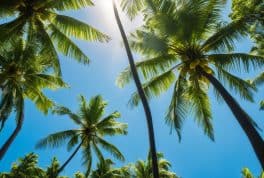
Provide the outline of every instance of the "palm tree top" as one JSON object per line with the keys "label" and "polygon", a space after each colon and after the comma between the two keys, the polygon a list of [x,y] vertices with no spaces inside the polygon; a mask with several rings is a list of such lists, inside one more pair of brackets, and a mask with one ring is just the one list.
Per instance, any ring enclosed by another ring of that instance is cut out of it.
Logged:
{"label": "palm tree top", "polygon": [[[83,163],[87,168],[87,174],[89,174],[92,162],[92,149],[100,161],[105,159],[101,151],[101,147],[107,151],[114,156],[118,160],[124,161],[125,159],[121,152],[115,146],[104,139],[105,136],[126,135],[127,133],[127,124],[122,123],[115,120],[120,117],[120,113],[116,111],[110,114],[111,115],[104,116],[105,108],[107,104],[100,95],[91,98],[89,102],[87,102],[84,96],[80,94],[79,101],[79,109],[77,113],[72,112],[71,110],[66,107],[60,106],[55,107],[53,113],[60,115],[67,115],[73,122],[80,127],[77,129],[73,129],[59,132],[52,134],[45,138],[39,141],[36,147],[41,148],[49,146],[50,147],[58,147],[67,142],[67,147],[69,151],[78,143],[82,149],[83,153]],[[77,147],[77,151],[80,149]]]}
{"label": "palm tree top", "polygon": [[[236,21],[229,23],[221,23],[221,11],[224,4],[223,0],[188,0],[184,1],[180,0],[175,1],[167,0],[161,1],[154,1],[158,10],[154,13],[145,13],[146,23],[131,35],[130,42],[131,49],[143,55],[143,59],[136,63],[137,68],[146,81],[143,85],[145,93],[149,99],[153,97],[157,96],[166,91],[174,84],[174,90],[172,100],[166,116],[166,121],[170,126],[175,127],[180,139],[180,128],[190,108],[192,110],[198,123],[204,128],[204,132],[212,139],[214,139],[212,123],[212,118],[210,102],[207,94],[210,84],[207,78],[203,75],[202,71],[211,75],[217,75],[219,79],[229,85],[230,88],[236,92],[243,98],[253,102],[253,92],[257,89],[248,82],[230,73],[231,70],[239,71],[244,70],[247,72],[252,68],[256,69],[262,67],[264,63],[264,57],[233,52],[235,41],[243,37],[246,33],[247,28],[243,21]],[[117,80],[117,84],[122,87],[131,81],[131,71],[127,67],[120,75]],[[136,105],[140,102],[138,93],[134,93],[130,101],[131,106]]]}

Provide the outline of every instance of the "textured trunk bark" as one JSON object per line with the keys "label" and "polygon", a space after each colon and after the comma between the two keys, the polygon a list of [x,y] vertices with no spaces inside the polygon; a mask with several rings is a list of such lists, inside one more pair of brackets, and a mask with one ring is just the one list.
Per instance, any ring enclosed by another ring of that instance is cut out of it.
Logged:
{"label": "textured trunk bark", "polygon": [[0,151],[0,160],[2,160],[5,154],[15,139],[20,131],[22,127],[24,119],[24,115],[22,114],[19,120],[15,129],[12,134],[4,144],[1,148]]}
{"label": "textured trunk bark", "polygon": [[231,110],[236,119],[247,136],[252,146],[257,157],[261,164],[262,168],[263,170],[264,168],[264,142],[261,136],[250,120],[251,119],[249,115],[243,110],[237,102],[231,95],[216,78],[212,75],[205,72],[201,70],[202,75],[207,78],[210,82],[216,89],[221,95]]}
{"label": "textured trunk bark", "polygon": [[155,139],[154,130],[153,126],[152,117],[149,105],[143,89],[138,75],[136,67],[134,61],[132,53],[130,49],[129,45],[123,26],[121,22],[117,8],[115,4],[115,0],[112,0],[113,4],[114,11],[116,20],[122,37],[124,43],[128,58],[133,77],[137,88],[138,93],[141,99],[143,106],[145,112],[148,129],[149,142],[150,146],[150,150],[152,158],[152,162],[153,168],[152,166],[154,178],[159,178],[159,173],[157,155],[156,150]]}
{"label": "textured trunk bark", "polygon": [[71,155],[60,168],[59,168],[56,176],[59,175],[59,172],[60,174],[69,163],[77,153],[81,147],[83,143],[82,141]]}

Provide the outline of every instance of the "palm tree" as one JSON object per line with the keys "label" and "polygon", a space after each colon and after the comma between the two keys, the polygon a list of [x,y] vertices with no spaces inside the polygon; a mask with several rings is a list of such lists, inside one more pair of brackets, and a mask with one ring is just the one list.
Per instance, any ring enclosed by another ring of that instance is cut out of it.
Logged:
{"label": "palm tree", "polygon": [[0,173],[0,178],[28,178],[29,176],[32,178],[46,178],[45,175],[45,171],[37,166],[38,161],[38,157],[37,155],[33,153],[30,153],[23,158],[19,159],[19,161],[13,165],[10,172],[8,173]]}
{"label": "palm tree", "polygon": [[[149,153],[146,161],[140,160],[137,161],[132,167],[133,176],[131,177],[140,178],[153,178],[152,167],[151,157]],[[157,155],[158,159],[158,164],[160,175],[158,175],[162,178],[178,178],[178,176],[176,176],[176,174],[170,171],[169,170],[171,166],[171,165],[168,161],[163,158],[164,157],[162,153],[158,153]]]}
{"label": "palm tree", "polygon": [[154,178],[159,178],[159,173],[157,160],[156,151],[155,137],[151,111],[146,97],[139,78],[136,68],[131,50],[128,43],[128,39],[127,38],[121,21],[119,15],[115,2],[115,0],[112,0],[114,12],[117,24],[119,28],[124,43],[128,58],[134,81],[141,100],[142,102],[145,113],[148,130],[149,141],[151,156],[152,154],[153,168]]}
{"label": "palm tree", "polygon": [[105,117],[103,117],[104,112],[107,104],[100,95],[98,95],[90,99],[89,103],[86,101],[84,96],[80,96],[80,108],[78,112],[74,113],[69,109],[65,107],[59,106],[55,108],[54,113],[61,115],[66,115],[76,124],[81,128],[77,129],[72,129],[59,132],[52,134],[41,140],[40,140],[36,146],[38,148],[43,148],[48,146],[53,148],[61,146],[64,142],[68,141],[67,147],[69,151],[75,146],[77,146],[70,156],[65,162],[58,170],[58,174],[63,170],[82,147],[82,155],[84,160],[83,164],[87,165],[87,171],[86,176],[89,175],[92,163],[92,148],[99,160],[104,160],[103,155],[99,147],[100,146],[104,149],[112,154],[116,158],[119,160],[124,161],[124,157],[120,151],[113,145],[104,139],[105,136],[126,135],[127,133],[127,124],[121,123],[115,120],[120,117],[120,113],[116,111]]}
{"label": "palm tree", "polygon": [[105,159],[107,160],[103,160],[98,163],[97,166],[96,170],[93,170],[90,176],[90,178],[129,178],[130,176],[129,170],[128,167],[116,168],[114,168],[112,167],[114,163],[113,162],[111,159]]}
{"label": "palm tree", "polygon": [[[264,143],[262,138],[256,128],[256,124],[221,83],[218,79],[229,85],[231,89],[240,94],[242,98],[253,101],[252,92],[256,89],[251,84],[230,73],[231,70],[243,70],[248,71],[263,66],[264,62],[264,57],[251,55],[243,53],[235,53],[225,52],[233,50],[234,40],[240,39],[241,35],[245,34],[246,28],[241,21],[237,21],[226,24],[220,24],[222,0],[201,0],[173,1],[163,0],[157,8],[159,13],[146,15],[146,24],[140,29],[132,35],[130,45],[135,51],[144,55],[147,58],[135,64],[147,81],[143,85],[145,93],[149,99],[162,93],[168,90],[174,82],[174,89],[172,98],[165,121],[171,126],[175,128],[180,138],[181,127],[190,109],[194,111],[198,124],[204,128],[204,132],[212,139],[214,139],[212,121],[211,108],[208,96],[208,89],[211,83],[215,90],[218,97],[219,95],[227,104],[247,136],[263,168],[264,168]],[[124,72],[121,73],[117,81],[121,87],[122,87],[131,80],[131,72],[128,67]],[[132,105],[137,105],[139,101],[139,96],[136,92],[130,101]]]}
{"label": "palm tree", "polygon": [[2,92],[1,91],[0,112],[0,119],[1,129],[3,129],[5,122],[8,118],[13,110],[16,112],[16,127],[12,134],[2,146],[0,150],[0,160],[1,160],[15,139],[22,127],[24,119],[24,100],[28,99],[32,100],[40,111],[47,113],[49,108],[53,106],[53,102],[45,96],[42,90],[46,88],[49,89],[57,89],[62,87],[66,87],[66,85],[61,78],[56,75],[51,74],[52,70],[49,69],[49,61],[47,61],[46,56],[40,55],[39,54],[37,45],[33,47],[30,43],[26,44],[24,40],[19,39],[15,44],[6,46],[7,50],[0,50],[0,84]]}
{"label": "palm tree", "polygon": [[75,59],[84,64],[88,64],[89,59],[85,53],[72,41],[72,38],[90,41],[108,41],[110,38],[91,26],[83,22],[69,16],[61,15],[61,12],[68,10],[76,10],[94,5],[91,0],[55,0],[57,1],[49,0],[2,0],[0,10],[0,18],[9,19],[13,19],[10,21],[0,25],[0,39],[1,43],[15,39],[19,36],[37,37],[38,41],[36,41],[42,45],[42,53],[46,55],[49,54],[49,58],[53,63],[54,67],[59,75],[61,73],[57,50],[64,55]]}

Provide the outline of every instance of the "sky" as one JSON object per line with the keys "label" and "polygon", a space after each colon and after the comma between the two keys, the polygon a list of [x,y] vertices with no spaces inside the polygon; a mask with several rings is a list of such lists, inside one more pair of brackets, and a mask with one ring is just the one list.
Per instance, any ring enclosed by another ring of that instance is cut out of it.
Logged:
{"label": "sky", "polygon": [[[108,103],[106,115],[116,110],[120,111],[122,115],[120,121],[128,123],[128,136],[122,136],[110,137],[106,139],[116,145],[126,157],[126,161],[124,163],[114,160],[117,167],[133,162],[139,159],[145,159],[149,148],[148,143],[147,129],[143,110],[141,105],[133,109],[129,108],[127,104],[131,94],[136,90],[133,82],[123,89],[118,88],[115,83],[117,76],[128,64],[126,54],[122,44],[118,29],[115,23],[110,0],[95,0],[95,7],[85,9],[78,11],[67,12],[67,14],[79,19],[92,25],[110,36],[112,40],[108,43],[89,43],[82,41],[76,41],[79,45],[91,59],[91,63],[87,66],[84,66],[71,59],[60,56],[62,68],[63,78],[71,87],[67,89],[61,89],[57,91],[46,91],[47,95],[59,104],[64,105],[77,112],[78,107],[77,97],[81,94],[85,95],[87,99],[100,93]],[[203,131],[194,120],[192,112],[185,122],[182,131],[182,140],[179,144],[176,133],[170,133],[170,127],[165,124],[164,117],[172,95],[172,89],[149,102],[153,115],[154,124],[157,147],[158,151],[164,153],[166,159],[170,161],[172,165],[172,170],[178,175],[184,178],[237,178],[241,177],[241,169],[245,167],[250,168],[255,175],[259,174],[261,169],[260,165],[245,135],[227,106],[222,102],[218,102],[215,98],[212,91],[209,92],[211,100],[215,135],[215,141],[213,142],[203,134]],[[28,153],[33,152],[39,154],[39,165],[46,168],[55,155],[61,163],[65,161],[71,153],[67,151],[66,147],[62,147],[57,149],[50,149],[38,150],[34,148],[38,140],[52,133],[77,127],[68,118],[49,114],[46,116],[39,112],[31,101],[27,101],[25,107],[25,121],[21,132],[4,158],[0,163],[0,172],[9,170],[13,162]],[[230,91],[242,106],[254,119],[258,123],[260,127],[264,128],[263,115],[263,111],[259,111],[259,107],[257,103],[264,97],[263,92],[263,88],[259,88],[258,92],[255,96],[256,103],[249,103],[242,100],[234,93]],[[67,167],[61,175],[73,175],[77,170],[84,171],[85,167],[81,166],[81,154],[78,154]],[[122,12],[121,17],[128,34],[142,23],[142,18],[138,17],[132,23]],[[15,127],[13,115],[6,124],[5,128],[0,134],[0,143],[3,143]],[[237,51],[242,52],[248,52],[251,44],[248,39],[237,42]],[[243,73],[239,74],[245,78],[251,78],[257,75],[259,71],[255,71],[248,74]],[[223,15],[227,20],[227,16],[230,10],[230,2],[223,11]],[[105,154],[105,158],[112,158],[109,154]],[[141,56],[135,55],[136,60]]]}

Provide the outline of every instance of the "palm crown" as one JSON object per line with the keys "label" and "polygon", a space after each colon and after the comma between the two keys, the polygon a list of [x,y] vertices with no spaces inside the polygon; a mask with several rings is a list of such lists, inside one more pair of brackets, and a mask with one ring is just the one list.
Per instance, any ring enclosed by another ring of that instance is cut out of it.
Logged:
{"label": "palm crown", "polygon": [[49,70],[49,63],[44,56],[40,56],[37,52],[37,47],[32,48],[32,46],[26,44],[24,40],[19,40],[13,48],[5,51],[1,51],[0,58],[0,85],[3,92],[2,93],[0,105],[0,116],[1,128],[3,128],[5,122],[13,108],[15,108],[17,115],[17,123],[23,117],[24,103],[24,99],[27,98],[31,100],[36,104],[37,108],[47,114],[49,108],[53,106],[53,102],[48,98],[44,94],[42,90],[45,89],[56,89],[67,86],[60,77],[51,74],[51,70]]}
{"label": "palm crown", "polygon": [[[132,169],[134,173],[133,172],[133,177],[140,178],[151,178],[153,177],[152,168],[151,157],[149,153],[147,160],[146,161],[140,160],[138,161],[134,164]],[[161,178],[178,178],[175,173],[174,173],[169,170],[171,166],[171,165],[167,160],[162,157],[164,157],[162,153],[157,153],[158,160],[158,164],[160,175]]]}
{"label": "palm crown", "polygon": [[104,158],[100,148],[98,147],[100,146],[104,149],[112,154],[116,158],[124,162],[124,157],[120,151],[113,145],[105,140],[104,137],[107,136],[123,135],[127,134],[127,124],[121,123],[115,120],[121,116],[118,112],[114,112],[108,116],[104,117],[103,116],[105,109],[107,103],[103,100],[101,96],[96,96],[92,98],[88,104],[84,97],[80,95],[80,107],[79,112],[75,114],[65,107],[58,107],[53,111],[59,115],[68,115],[71,120],[81,128],[68,130],[49,135],[49,136],[41,140],[37,145],[38,148],[49,146],[53,147],[57,147],[62,145],[66,141],[68,141],[68,150],[71,150],[75,145],[79,143],[77,150],[82,147],[83,152],[82,156],[84,161],[83,164],[87,166],[87,174],[89,174],[92,163],[92,148],[99,159],[100,160],[104,160]]}
{"label": "palm crown", "polygon": [[42,44],[43,54],[49,54],[49,58],[52,59],[54,68],[56,69],[58,74],[60,74],[60,64],[58,58],[57,50],[64,55],[74,58],[80,62],[86,64],[90,61],[87,56],[71,39],[72,38],[90,41],[107,41],[109,38],[98,30],[74,18],[64,15],[59,14],[59,12],[63,12],[67,10],[75,10],[93,5],[92,0],[66,0],[68,1],[60,0],[55,1],[47,0],[5,0],[1,2],[0,13],[0,17],[3,17],[12,19],[11,21],[0,25],[1,34],[0,35],[1,42],[11,41],[19,36],[26,36],[29,38],[37,38],[39,43]]}
{"label": "palm crown", "polygon": [[[231,70],[244,68],[247,72],[252,67],[259,67],[263,65],[264,61],[264,57],[250,55],[242,53],[218,53],[221,51],[232,50],[234,41],[244,34],[245,28],[240,21],[227,24],[220,24],[220,13],[223,2],[215,0],[207,1],[204,0],[176,1],[163,0],[156,3],[160,10],[154,14],[145,16],[146,20],[146,24],[132,35],[130,44],[135,51],[143,54],[146,58],[136,64],[147,82],[143,84],[146,95],[150,98],[159,95],[163,92],[168,90],[174,82],[174,90],[172,100],[166,117],[169,124],[175,128],[180,137],[180,129],[189,109],[193,110],[199,124],[202,124],[205,133],[213,139],[213,128],[211,122],[211,112],[209,99],[207,94],[209,86],[209,82],[206,76],[207,74],[212,75],[218,74],[219,79],[223,80],[227,84],[244,98],[253,102],[252,92],[255,88],[247,82],[234,75],[229,72]],[[121,73],[117,81],[118,85],[122,87],[131,80],[131,76],[130,69],[128,68]],[[135,93],[130,101],[132,105],[137,105],[139,101],[138,93]]]}

